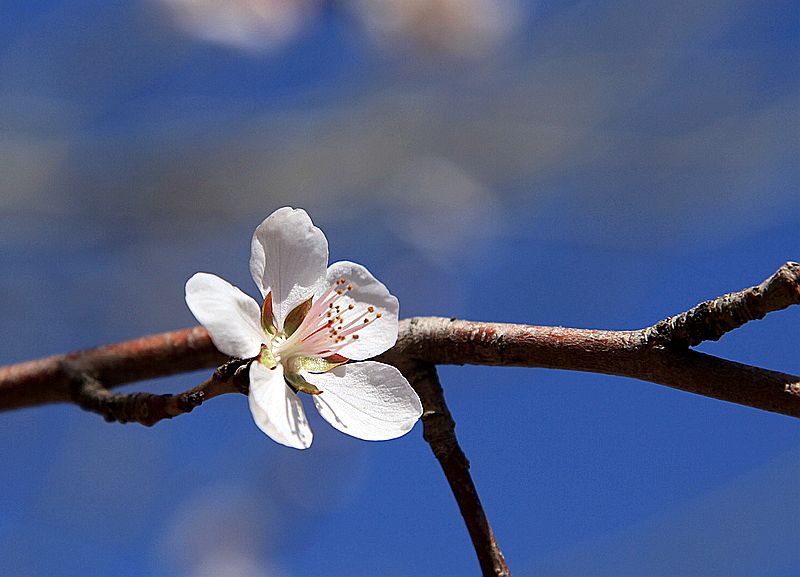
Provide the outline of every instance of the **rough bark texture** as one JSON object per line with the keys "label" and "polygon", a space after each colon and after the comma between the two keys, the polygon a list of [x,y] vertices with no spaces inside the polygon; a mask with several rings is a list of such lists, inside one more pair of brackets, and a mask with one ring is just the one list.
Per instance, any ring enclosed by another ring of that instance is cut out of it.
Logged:
{"label": "rough bark texture", "polygon": [[800,377],[738,363],[679,347],[654,346],[645,339],[646,329],[639,331],[604,331],[531,326],[496,323],[481,323],[430,317],[406,320],[401,325],[401,338],[395,348],[377,359],[394,364],[400,358],[409,357],[432,364],[467,364],[533,367],[591,372],[628,377],[722,400],[800,418]]}
{"label": "rough bark texture", "polygon": [[216,350],[203,327],[192,328],[149,336],[138,339],[71,353],[53,356],[0,368],[0,410],[57,402],[69,402],[72,398],[71,387],[74,380],[71,375],[83,373],[89,374],[108,388],[128,383],[200,369],[216,367],[225,363],[228,358]]}
{"label": "rough bark texture", "polygon": [[645,341],[653,345],[694,346],[706,340],[717,340],[726,333],[739,327],[750,321],[761,319],[768,313],[783,309],[794,304],[800,304],[800,264],[793,262],[787,262],[773,275],[759,285],[736,293],[727,294],[719,298],[704,302],[681,314],[668,318],[645,330]]}
{"label": "rough bark texture", "polygon": [[109,422],[136,422],[149,427],[160,421],[190,412],[205,401],[222,394],[236,392],[247,394],[249,387],[247,370],[248,363],[235,358],[216,369],[212,377],[192,389],[175,395],[165,394],[160,395],[142,392],[126,394],[115,394],[110,391],[98,380],[87,373],[78,372],[73,374],[70,391],[72,400],[82,408],[102,415]]}

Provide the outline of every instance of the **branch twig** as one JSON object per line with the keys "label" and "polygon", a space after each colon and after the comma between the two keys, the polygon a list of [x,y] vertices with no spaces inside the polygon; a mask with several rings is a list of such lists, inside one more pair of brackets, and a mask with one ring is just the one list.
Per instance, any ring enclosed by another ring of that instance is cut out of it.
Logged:
{"label": "branch twig", "polygon": [[123,423],[136,422],[146,426],[151,426],[160,421],[190,412],[205,401],[222,394],[236,392],[247,394],[249,384],[246,369],[248,364],[238,359],[233,359],[217,369],[209,379],[191,389],[175,395],[165,394],[161,395],[143,392],[120,394],[113,393],[91,374],[78,372],[70,368],[66,369],[73,379],[71,391],[72,400],[83,409],[102,415],[106,421]]}
{"label": "branch twig", "polygon": [[675,346],[695,346],[704,341],[717,340],[725,334],[751,321],[763,318],[766,314],[786,308],[794,304],[800,304],[800,264],[793,262],[787,262],[774,274],[759,285],[704,302],[683,313],[663,320],[644,331],[645,341],[652,345]]}
{"label": "branch twig", "polygon": [[469,471],[469,462],[459,444],[455,434],[455,423],[445,401],[443,392],[434,365],[418,363],[407,363],[401,369],[421,398],[424,409],[422,417],[424,438],[428,443],[443,470],[458,505],[476,552],[483,575],[487,577],[512,577],[495,537],[484,511]]}

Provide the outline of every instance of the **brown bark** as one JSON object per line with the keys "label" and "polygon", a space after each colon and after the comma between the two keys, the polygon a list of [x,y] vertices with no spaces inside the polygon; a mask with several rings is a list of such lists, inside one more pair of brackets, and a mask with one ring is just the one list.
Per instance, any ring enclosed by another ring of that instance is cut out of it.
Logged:
{"label": "brown bark", "polygon": [[605,331],[531,326],[496,323],[478,323],[431,317],[403,321],[399,345],[378,359],[393,363],[399,355],[434,364],[467,364],[532,367],[581,371],[628,377],[722,400],[800,418],[800,377],[742,364],[697,352],[686,348],[655,345],[644,340],[647,329],[636,331]]}

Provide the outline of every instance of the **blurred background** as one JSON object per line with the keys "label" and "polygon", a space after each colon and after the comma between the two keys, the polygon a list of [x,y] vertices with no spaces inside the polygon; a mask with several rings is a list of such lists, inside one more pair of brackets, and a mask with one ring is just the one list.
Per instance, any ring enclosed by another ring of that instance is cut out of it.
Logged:
{"label": "blurred background", "polygon": [[[401,299],[401,316],[440,315],[471,319],[614,329],[640,328],[712,297],[761,282],[787,260],[800,260],[800,5],[794,0],[615,1],[533,0],[3,0],[0,7],[0,363],[4,364],[196,324],[183,301],[183,283],[196,271],[214,272],[255,295],[247,264],[251,232],[264,217],[283,204],[304,207],[329,238],[332,259],[362,262]],[[244,397],[227,394],[189,415],[149,428],[111,424],[68,405],[0,413],[0,575],[256,577],[474,575],[479,569],[447,484],[417,427],[397,442],[367,443],[338,433],[309,411],[316,440],[303,453],[276,445],[254,427]],[[544,370],[443,367],[443,384],[484,505],[515,576],[786,576],[800,574],[800,426],[792,419],[631,380]],[[699,348],[715,355],[800,374],[800,307],[794,307]],[[162,392],[186,389],[207,376],[202,372],[127,387]]]}

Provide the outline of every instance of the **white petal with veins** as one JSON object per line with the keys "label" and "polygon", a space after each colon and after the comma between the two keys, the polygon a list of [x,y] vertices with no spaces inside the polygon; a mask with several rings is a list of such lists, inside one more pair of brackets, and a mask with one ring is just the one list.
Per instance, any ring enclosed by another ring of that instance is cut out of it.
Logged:
{"label": "white petal with veins", "polygon": [[314,295],[324,278],[328,259],[328,243],[322,231],[314,225],[304,210],[285,207],[275,211],[256,228],[251,244],[250,272],[263,297],[272,290],[272,305],[276,326],[281,331],[286,317],[292,309]]}
{"label": "white petal with veins", "polygon": [[208,331],[212,341],[218,350],[228,355],[243,358],[253,357],[259,353],[264,337],[260,324],[260,308],[256,301],[228,282],[212,274],[204,273],[197,273],[187,281],[185,297],[188,306],[196,318]]}
{"label": "white petal with veins", "polygon": [[419,397],[401,373],[393,366],[371,361],[366,361],[341,366],[323,374],[304,374],[305,378],[322,390],[321,394],[312,396],[320,415],[335,428],[349,435],[366,440],[387,440],[402,436],[410,430],[422,414],[422,407]]}
{"label": "white petal with veins", "polygon": [[249,405],[256,424],[260,429],[278,443],[297,449],[304,449],[310,447],[313,437],[301,401],[284,381],[283,368],[280,364],[273,369],[268,369],[257,362],[252,362],[249,373],[250,381]]}

